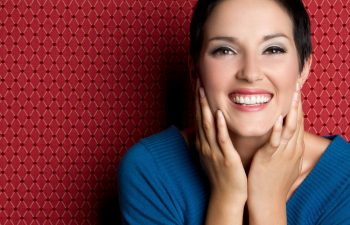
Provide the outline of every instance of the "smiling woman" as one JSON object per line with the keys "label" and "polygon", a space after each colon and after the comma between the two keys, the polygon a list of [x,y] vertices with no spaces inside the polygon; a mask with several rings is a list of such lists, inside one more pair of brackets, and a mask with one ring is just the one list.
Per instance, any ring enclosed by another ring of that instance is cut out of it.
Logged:
{"label": "smiling woman", "polygon": [[[300,73],[298,63],[299,59],[296,45],[293,36],[293,24],[288,14],[282,9],[280,5],[273,1],[223,1],[213,9],[203,28],[202,47],[195,67],[207,95],[209,105],[213,113],[220,109],[224,115],[228,126],[228,130],[245,137],[253,136],[255,141],[258,137],[264,138],[259,143],[264,143],[268,137],[268,132],[279,115],[285,116],[289,110],[292,97],[298,83],[302,84],[308,75],[310,62],[308,57],[303,63],[304,67]],[[269,99],[263,104],[246,104],[252,97]],[[226,48],[225,52],[230,52],[230,54],[224,54],[223,48]],[[232,100],[239,98],[239,102]]]}
{"label": "smiling woman", "polygon": [[350,162],[346,159],[350,158],[350,145],[340,136],[324,138],[304,131],[303,113],[300,92],[310,72],[311,60],[310,21],[302,2],[298,0],[199,0],[194,12],[191,25],[190,38],[191,67],[197,80],[196,95],[196,128],[180,131],[173,127],[153,136],[144,139],[130,149],[121,163],[119,172],[120,200],[124,223],[129,224],[268,224],[350,224]]}

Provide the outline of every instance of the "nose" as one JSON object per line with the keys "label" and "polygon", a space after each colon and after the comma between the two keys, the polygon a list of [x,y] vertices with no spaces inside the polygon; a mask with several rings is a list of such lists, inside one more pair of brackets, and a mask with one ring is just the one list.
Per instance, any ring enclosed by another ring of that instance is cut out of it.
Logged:
{"label": "nose", "polygon": [[262,79],[262,75],[260,70],[259,69],[258,61],[254,55],[250,55],[246,54],[245,57],[243,57],[240,70],[238,71],[237,75],[237,79],[243,80],[247,82],[252,83]]}

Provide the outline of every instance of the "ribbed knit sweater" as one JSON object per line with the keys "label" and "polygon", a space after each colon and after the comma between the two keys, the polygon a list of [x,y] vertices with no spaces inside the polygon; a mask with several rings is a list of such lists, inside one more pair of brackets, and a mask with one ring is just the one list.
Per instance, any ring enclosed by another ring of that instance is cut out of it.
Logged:
{"label": "ribbed knit sweater", "polygon": [[[119,167],[118,174],[119,195],[121,211],[124,224],[158,225],[162,224],[171,225],[200,225],[204,223],[210,190],[208,181],[200,165],[195,151],[188,148],[180,132],[173,126],[164,131],[142,140],[131,148],[123,158]],[[327,137],[332,141],[313,169],[287,202],[287,215],[288,225],[350,225],[350,144],[339,136]]]}

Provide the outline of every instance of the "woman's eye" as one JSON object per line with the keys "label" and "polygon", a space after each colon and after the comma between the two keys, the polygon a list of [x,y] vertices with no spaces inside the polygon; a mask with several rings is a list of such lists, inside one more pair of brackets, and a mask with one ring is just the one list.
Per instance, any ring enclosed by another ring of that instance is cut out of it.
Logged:
{"label": "woman's eye", "polygon": [[283,48],[275,46],[267,48],[264,52],[264,54],[282,54],[287,52],[283,49]]}
{"label": "woman's eye", "polygon": [[226,47],[221,47],[217,49],[216,49],[211,53],[214,55],[234,55],[235,53],[235,51],[230,48]]}

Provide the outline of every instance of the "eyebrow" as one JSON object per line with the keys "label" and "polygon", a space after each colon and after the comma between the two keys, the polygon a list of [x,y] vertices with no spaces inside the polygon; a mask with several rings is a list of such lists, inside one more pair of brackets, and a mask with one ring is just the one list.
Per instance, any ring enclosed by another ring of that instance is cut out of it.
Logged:
{"label": "eyebrow", "polygon": [[215,36],[217,37],[213,37],[209,39],[209,42],[217,40],[220,40],[234,43],[235,42],[237,41],[237,38],[228,36]]}
{"label": "eyebrow", "polygon": [[266,41],[274,38],[283,37],[289,40],[290,38],[286,35],[282,33],[275,33],[277,34],[273,34],[264,36],[263,40]]}
{"label": "eyebrow", "polygon": [[[216,36],[209,39],[209,43],[211,41],[220,40],[233,43],[237,42],[239,40],[235,37],[229,36]],[[282,33],[274,33],[276,34],[265,35],[262,40],[265,41],[276,38],[281,37],[285,38],[289,40],[291,39],[286,35]]]}

